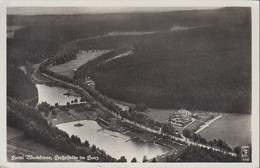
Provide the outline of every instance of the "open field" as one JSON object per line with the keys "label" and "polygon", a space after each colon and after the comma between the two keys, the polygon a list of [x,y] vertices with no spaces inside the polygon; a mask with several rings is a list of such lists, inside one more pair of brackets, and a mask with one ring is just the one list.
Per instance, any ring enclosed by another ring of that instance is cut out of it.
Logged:
{"label": "open field", "polygon": [[[97,156],[103,161],[117,161],[108,155],[117,158],[125,156],[129,162],[134,156],[140,161],[146,156],[150,159],[157,156],[159,161],[168,161],[169,156],[173,161],[180,159],[182,154],[188,162],[215,161],[233,161],[225,156],[224,148],[221,154],[221,145],[214,143],[213,147],[209,141],[221,139],[233,149],[239,145],[249,145],[251,141],[251,115],[239,115],[230,113],[251,113],[251,44],[252,33],[251,8],[230,7],[211,10],[179,11],[174,12],[78,15],[11,16],[7,17],[8,25],[19,25],[24,27],[18,30],[8,30],[12,37],[7,39],[7,62],[8,68],[7,115],[7,153],[10,161],[11,155],[40,155],[52,157],[56,155],[86,155]],[[40,101],[47,101],[51,106],[32,108],[16,101],[24,102],[36,99]],[[185,138],[184,128],[197,133],[202,137],[199,142],[195,140]],[[87,87],[89,77],[96,87],[91,88]],[[68,133],[68,136],[55,128],[59,128]],[[200,147],[205,147],[212,150],[205,149],[202,153]],[[71,47],[65,44],[73,44],[71,53]],[[51,65],[53,61],[60,65]],[[227,112],[231,114],[215,112],[211,111]],[[220,151],[219,155],[214,155],[216,151]],[[125,110],[130,112],[121,111],[118,107]],[[193,149],[197,145],[198,152]],[[61,153],[54,150],[66,152],[66,154]],[[39,72],[39,62],[42,62]],[[37,96],[32,96],[37,90]],[[227,155],[235,156],[233,152]],[[80,51],[75,58],[76,51]],[[62,55],[55,55],[58,51]],[[190,111],[183,111],[179,109],[186,109]],[[181,134],[173,133],[177,130]],[[69,138],[72,134],[77,136]],[[47,84],[43,86],[38,83]]]}
{"label": "open field", "polygon": [[155,121],[160,122],[168,121],[169,117],[175,112],[178,110],[170,109],[158,109],[150,108],[144,112],[146,113],[146,114]]}
{"label": "open field", "polygon": [[[44,156],[49,156],[53,158],[56,155],[66,155],[66,154],[59,152],[58,152],[53,149],[40,144],[28,139],[25,137],[23,132],[17,129],[11,127],[7,127],[7,156],[8,161],[12,161],[10,159],[12,155],[18,156],[31,155],[35,156],[39,155]],[[18,162],[23,161],[21,160],[17,160]]]}
{"label": "open field", "polygon": [[53,124],[51,125],[56,125],[58,124],[70,122],[80,120],[96,120],[99,114],[103,114],[99,109],[91,110],[80,110],[80,112],[74,107],[75,108],[71,108],[67,111],[64,111],[57,108],[55,109],[57,113],[57,115],[58,116],[54,117],[50,114],[47,116],[45,116],[42,112],[42,116],[49,122]]}
{"label": "open field", "polygon": [[196,129],[197,126],[200,125],[201,121],[198,121],[198,120],[194,122],[185,128],[191,131],[194,131],[192,130]]}
{"label": "open field", "polygon": [[63,64],[53,66],[49,68],[52,71],[56,73],[58,73],[65,76],[72,78],[74,74],[74,69],[76,69],[80,67],[82,65],[86,63],[91,60],[92,60],[105,53],[109,51],[110,50],[83,50],[79,53],[77,54],[77,58],[73,60],[67,62]]}
{"label": "open field", "polygon": [[199,120],[203,122],[205,122],[211,118],[212,116],[212,118],[216,117],[219,113],[217,112],[203,111],[192,111],[199,116]]}
{"label": "open field", "polygon": [[251,115],[249,114],[223,114],[223,116],[214,122],[208,127],[203,130],[199,133],[200,135],[208,140],[218,139],[222,139],[224,141],[232,148],[233,148],[239,145],[247,145],[251,143]]}

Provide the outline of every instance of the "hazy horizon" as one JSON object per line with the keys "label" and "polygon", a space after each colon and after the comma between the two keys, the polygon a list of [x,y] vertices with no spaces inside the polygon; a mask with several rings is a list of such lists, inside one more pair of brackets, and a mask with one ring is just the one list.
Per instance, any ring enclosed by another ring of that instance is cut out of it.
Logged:
{"label": "hazy horizon", "polygon": [[138,13],[155,12],[166,12],[171,11],[192,10],[197,10],[216,9],[220,7],[8,7],[7,10],[7,15],[56,15],[77,14],[94,14],[115,13],[133,13],[140,12]]}

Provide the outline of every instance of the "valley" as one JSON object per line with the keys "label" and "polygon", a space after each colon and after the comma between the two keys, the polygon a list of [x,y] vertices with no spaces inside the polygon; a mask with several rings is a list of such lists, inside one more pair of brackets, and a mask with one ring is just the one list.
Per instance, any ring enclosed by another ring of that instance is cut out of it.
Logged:
{"label": "valley", "polygon": [[[203,158],[210,162],[235,161],[241,161],[241,153],[236,151],[244,145],[251,146],[251,41],[250,9],[246,8],[222,8],[213,10],[179,11],[156,13],[146,13],[120,14],[120,17],[115,14],[104,14],[61,16],[40,15],[36,16],[8,16],[8,22],[10,26],[21,26],[14,29],[13,36],[8,38],[8,124],[11,134],[18,134],[54,150],[42,149],[48,151],[50,156],[67,154],[79,157],[93,156],[92,160],[83,161],[120,162],[184,162],[188,160],[197,161]],[[9,153],[24,154],[29,152],[11,146],[16,144],[20,146],[19,139],[8,139]],[[194,150],[194,156],[186,155],[189,150]],[[31,38],[24,42],[25,37]],[[70,25],[71,21],[77,26]],[[20,129],[19,133],[13,129]],[[46,27],[44,21],[49,23]],[[223,12],[227,17],[223,18]],[[82,161],[76,159],[70,161]],[[180,15],[185,17],[181,19]]]}

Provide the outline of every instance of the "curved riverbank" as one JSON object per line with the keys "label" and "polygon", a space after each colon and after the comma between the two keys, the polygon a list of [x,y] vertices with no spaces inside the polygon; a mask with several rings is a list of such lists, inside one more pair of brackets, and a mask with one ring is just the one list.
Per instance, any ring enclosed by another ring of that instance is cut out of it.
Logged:
{"label": "curved riverbank", "polygon": [[[132,140],[132,138],[126,135],[108,130],[104,129],[94,121],[90,120],[84,120],[82,121],[78,121],[55,125],[60,129],[67,132],[70,136],[72,135],[76,135],[83,141],[87,140],[90,144],[94,144],[101,149],[105,150],[108,154],[114,157],[119,159],[121,156],[125,156],[128,162],[135,157],[138,162],[142,162],[144,155],[148,158],[152,158],[165,153],[169,151],[169,149],[156,144],[150,143],[143,143],[138,141]],[[80,122],[84,125],[81,127],[75,127],[74,125]]]}

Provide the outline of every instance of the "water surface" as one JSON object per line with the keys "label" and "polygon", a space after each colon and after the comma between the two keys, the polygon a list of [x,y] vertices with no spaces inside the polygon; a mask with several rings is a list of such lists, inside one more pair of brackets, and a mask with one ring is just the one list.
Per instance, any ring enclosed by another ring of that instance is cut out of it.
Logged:
{"label": "water surface", "polygon": [[52,87],[42,84],[36,84],[36,86],[38,90],[38,95],[39,99],[38,103],[45,102],[45,101],[51,105],[55,105],[55,103],[58,103],[60,105],[66,105],[68,101],[69,102],[70,102],[76,98],[77,98],[79,102],[80,98],[81,97],[71,96],[67,96],[62,94],[66,93],[70,91],[64,88],[53,86]]}
{"label": "water surface", "polygon": [[80,122],[78,121],[55,125],[60,129],[67,132],[70,136],[74,134],[78,136],[83,143],[86,139],[91,144],[95,144],[99,148],[104,150],[108,154],[118,159],[124,155],[129,163],[135,156],[138,162],[142,162],[144,156],[147,156],[148,160],[152,158],[167,152],[169,150],[163,147],[156,144],[148,143],[144,143],[136,141],[130,140],[130,137],[119,133],[103,129],[97,122],[90,120],[79,121],[85,126],[79,127],[75,127],[74,125]]}

